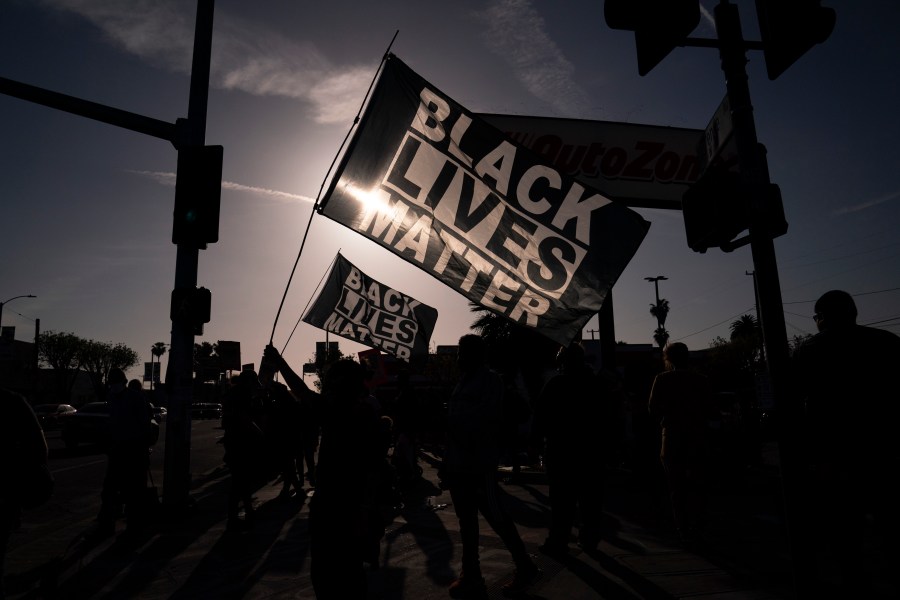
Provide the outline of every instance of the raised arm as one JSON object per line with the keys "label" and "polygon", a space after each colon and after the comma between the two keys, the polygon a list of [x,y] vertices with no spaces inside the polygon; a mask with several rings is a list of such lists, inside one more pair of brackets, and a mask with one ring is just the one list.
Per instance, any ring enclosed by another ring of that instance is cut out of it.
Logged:
{"label": "raised arm", "polygon": [[297,374],[275,348],[271,345],[267,345],[264,351],[264,359],[271,362],[283,377],[285,382],[294,394],[301,399],[310,399],[317,395],[305,383],[302,377]]}

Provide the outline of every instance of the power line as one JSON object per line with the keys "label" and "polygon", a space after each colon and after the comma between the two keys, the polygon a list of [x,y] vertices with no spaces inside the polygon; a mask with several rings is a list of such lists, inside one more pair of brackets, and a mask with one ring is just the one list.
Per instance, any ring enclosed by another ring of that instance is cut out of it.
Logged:
{"label": "power line", "polygon": [[[891,288],[889,289],[872,291],[854,294],[850,294],[851,296],[856,297],[876,294],[900,291],[900,288]],[[813,303],[817,300],[805,300],[801,301],[783,302],[784,305],[797,304],[802,304]]]}

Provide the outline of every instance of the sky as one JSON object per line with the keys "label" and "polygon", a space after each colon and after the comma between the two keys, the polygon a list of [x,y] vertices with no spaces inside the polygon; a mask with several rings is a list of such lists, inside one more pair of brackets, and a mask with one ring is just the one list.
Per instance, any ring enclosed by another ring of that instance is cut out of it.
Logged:
{"label": "sky", "polygon": [[[291,0],[216,1],[206,143],[225,146],[219,241],[199,253],[198,284],[212,291],[212,318],[195,342],[240,341],[243,363],[257,364],[270,338],[296,368],[311,358],[326,333],[298,321],[338,251],[370,276],[439,310],[431,345],[453,345],[475,320],[466,299],[395,255],[321,215],[309,216],[393,36],[392,52],[449,96],[473,112],[583,119],[705,129],[726,92],[716,49],[678,47],[646,76],[638,75],[633,33],[607,27],[601,1],[481,0],[302,3]],[[0,301],[31,293],[3,307],[2,325],[16,327],[16,339],[33,340],[35,328],[130,346],[142,360],[128,375],[140,378],[154,342],[170,343],[169,300],[175,277],[176,247],[170,242],[177,152],[169,142],[0,94]],[[899,4],[890,0],[825,0],[838,13],[834,32],[774,81],[767,79],[761,51],[749,51],[747,69],[758,138],[766,146],[771,180],[780,186],[789,229],[774,241],[788,337],[814,333],[813,302],[828,289],[845,289],[856,297],[861,322],[900,333],[900,91]],[[196,4],[182,0],[4,0],[0,5],[0,76],[171,123],[187,116]],[[655,289],[645,278],[661,276],[659,296],[669,301],[669,337],[697,350],[730,333],[730,323],[755,311],[751,247],[700,254],[688,249],[681,211],[635,208],[652,227],[612,290],[616,341],[653,344]],[[739,0],[744,38],[759,40],[754,1]],[[713,38],[713,0],[701,1],[702,21],[691,37]],[[348,354],[367,347],[332,336]],[[595,317],[583,328],[586,340],[597,335]]]}

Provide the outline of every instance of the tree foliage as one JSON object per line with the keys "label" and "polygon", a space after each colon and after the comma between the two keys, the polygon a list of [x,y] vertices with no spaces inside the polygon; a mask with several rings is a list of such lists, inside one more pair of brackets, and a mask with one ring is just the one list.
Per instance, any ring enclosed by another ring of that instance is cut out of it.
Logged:
{"label": "tree foliage", "polygon": [[193,358],[193,370],[195,374],[195,381],[200,382],[217,380],[218,376],[221,371],[221,361],[216,353],[216,345],[205,341],[198,344],[194,343]]}
{"label": "tree foliage", "polygon": [[83,343],[82,339],[70,332],[63,332],[47,331],[39,334],[38,341],[38,349],[39,359],[42,365],[51,367],[54,372],[54,385],[58,397],[67,399],[71,396],[71,392],[80,367],[80,350]]}
{"label": "tree foliage", "polygon": [[656,342],[660,348],[664,348],[669,340],[670,336],[669,332],[663,327],[655,329],[653,337]]}
{"label": "tree foliage", "polygon": [[669,333],[665,328],[665,323],[670,309],[668,300],[660,298],[657,304],[650,304],[650,313],[657,320],[658,326],[655,330],[653,336],[654,340],[660,348],[664,348],[669,339]]}
{"label": "tree foliage", "polygon": [[315,371],[316,379],[313,384],[317,391],[321,392],[322,382],[324,373],[333,363],[346,358],[352,358],[342,352],[339,347],[334,348],[327,346],[325,356],[323,361],[317,362],[318,356],[314,355],[308,360],[308,364],[310,363],[315,364],[316,369]]}
{"label": "tree foliage", "polygon": [[82,338],[72,333],[63,333],[48,331],[39,335],[38,344],[39,358],[43,365],[51,367],[54,371],[57,391],[60,398],[70,398],[78,372],[82,370],[89,375],[97,399],[105,398],[105,385],[110,369],[119,368],[124,371],[138,364],[139,358],[138,353],[121,343],[100,342]]}
{"label": "tree foliage", "polygon": [[162,355],[166,354],[167,348],[167,344],[163,342],[157,342],[152,345],[151,351],[152,355],[156,357],[158,361]]}
{"label": "tree foliage", "polygon": [[106,395],[106,384],[110,370],[114,368],[118,368],[124,371],[138,363],[139,359],[138,355],[135,351],[120,343],[100,342],[93,340],[84,340],[80,349],[81,361],[81,367],[89,376],[97,398],[104,399]]}
{"label": "tree foliage", "polygon": [[658,300],[658,304],[650,304],[650,312],[652,316],[656,318],[660,327],[664,327],[670,309],[668,300],[662,298]]}

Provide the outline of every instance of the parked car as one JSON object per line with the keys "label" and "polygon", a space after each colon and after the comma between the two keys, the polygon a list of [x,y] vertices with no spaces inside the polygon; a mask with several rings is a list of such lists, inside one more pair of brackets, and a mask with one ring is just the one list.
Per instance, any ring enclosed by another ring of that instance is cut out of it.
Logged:
{"label": "parked car", "polygon": [[193,403],[191,407],[191,415],[192,419],[214,419],[222,417],[222,404],[218,403]]}
{"label": "parked car", "polygon": [[[82,406],[75,412],[64,416],[62,420],[61,437],[67,448],[74,448],[81,444],[93,444],[104,446],[109,444],[109,406],[107,402],[91,402]],[[151,438],[148,444],[153,445],[157,440],[159,435],[159,424],[155,418],[151,418]]]}
{"label": "parked car", "polygon": [[41,426],[45,431],[60,428],[61,418],[62,416],[76,412],[76,410],[72,405],[61,403],[53,403],[49,404],[40,404],[32,407],[39,421]]}

